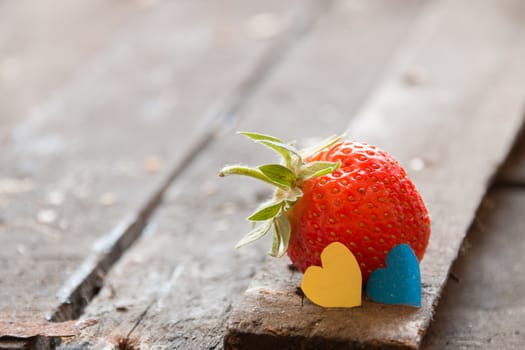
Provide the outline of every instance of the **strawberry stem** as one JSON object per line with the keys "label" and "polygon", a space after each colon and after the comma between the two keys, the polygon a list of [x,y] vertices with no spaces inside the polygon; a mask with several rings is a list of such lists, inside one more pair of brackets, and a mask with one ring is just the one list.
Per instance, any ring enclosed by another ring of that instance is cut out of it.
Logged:
{"label": "strawberry stem", "polygon": [[284,255],[287,251],[291,235],[291,227],[286,213],[302,196],[301,184],[312,178],[329,174],[336,170],[340,167],[340,162],[316,162],[306,163],[304,159],[340,141],[342,137],[331,137],[324,141],[321,145],[302,151],[297,150],[292,144],[284,142],[272,136],[250,132],[239,132],[244,136],[277,152],[282,158],[282,164],[267,164],[254,168],[238,165],[223,167],[218,176],[239,175],[251,177],[263,181],[276,187],[273,199],[259,207],[260,208],[247,219],[253,223],[252,230],[237,243],[236,248],[252,242],[260,238],[273,228],[273,238],[272,247],[269,254],[275,257]]}
{"label": "strawberry stem", "polygon": [[286,190],[290,188],[290,187],[277,182],[273,181],[268,177],[260,170],[242,166],[227,166],[222,169],[219,173],[219,177],[223,177],[231,175],[241,175],[250,177],[258,179],[277,187],[282,188],[280,189]]}

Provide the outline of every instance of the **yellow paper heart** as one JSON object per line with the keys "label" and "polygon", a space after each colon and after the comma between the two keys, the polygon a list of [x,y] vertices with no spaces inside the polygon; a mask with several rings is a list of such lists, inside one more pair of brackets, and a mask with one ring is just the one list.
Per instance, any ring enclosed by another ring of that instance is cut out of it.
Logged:
{"label": "yellow paper heart", "polygon": [[305,271],[301,285],[303,292],[307,298],[317,305],[324,307],[351,307],[360,306],[362,302],[362,276],[361,271],[355,257],[349,249],[343,243],[335,242],[327,246],[321,254],[321,259],[322,267],[316,266],[311,266]]}

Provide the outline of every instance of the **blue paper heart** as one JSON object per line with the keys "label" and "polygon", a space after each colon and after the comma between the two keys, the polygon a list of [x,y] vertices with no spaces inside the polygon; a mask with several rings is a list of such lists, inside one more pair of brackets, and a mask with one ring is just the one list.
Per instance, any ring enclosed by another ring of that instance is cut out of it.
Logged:
{"label": "blue paper heart", "polygon": [[401,244],[394,247],[388,254],[386,260],[386,268],[379,268],[372,272],[367,283],[367,295],[373,300],[380,303],[406,305],[417,307],[421,307],[421,281],[419,263],[416,256],[410,246],[406,244]]}

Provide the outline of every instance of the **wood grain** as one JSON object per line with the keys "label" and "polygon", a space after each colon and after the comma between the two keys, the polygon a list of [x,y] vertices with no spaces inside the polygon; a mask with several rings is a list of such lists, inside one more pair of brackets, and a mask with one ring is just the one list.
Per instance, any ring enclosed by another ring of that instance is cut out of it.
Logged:
{"label": "wood grain", "polygon": [[0,154],[0,243],[3,252],[0,258],[0,319],[15,322],[39,321],[46,317],[59,321],[76,317],[85,305],[98,290],[107,270],[140,233],[153,209],[159,202],[163,189],[179,163],[199,151],[201,139],[217,116],[214,108],[229,98],[230,92],[252,70],[252,65],[272,41],[272,37],[262,37],[248,28],[254,16],[270,12],[276,21],[285,21],[290,4],[273,1],[263,3],[232,0],[220,5],[209,2],[157,2],[139,17],[123,26],[112,38],[112,44],[99,54],[60,91],[43,101],[30,117],[21,121],[12,129]]}
{"label": "wood grain", "polygon": [[70,2],[66,1],[44,0],[36,2],[29,0],[5,0],[0,3],[0,101],[1,107],[0,126],[0,145],[5,142],[13,126],[30,116],[43,103],[53,95],[66,88],[68,83],[88,67],[91,61],[108,46],[112,44],[112,38],[127,24],[146,10],[134,2],[109,2],[101,0]]}
{"label": "wood grain", "polygon": [[[341,349],[358,347],[383,348],[417,348],[430,322],[450,269],[481,200],[498,167],[504,160],[523,121],[525,45],[522,22],[525,17],[525,7],[521,1],[480,1],[473,7],[470,1],[440,1],[429,7],[400,53],[382,85],[349,127],[351,138],[375,144],[387,150],[409,169],[410,174],[426,201],[432,217],[432,237],[422,265],[423,307],[417,310],[395,306],[387,306],[365,301],[363,307],[349,310],[320,308],[302,299],[295,292],[301,278],[300,274],[289,271],[286,259],[269,261],[255,279],[230,318],[225,344],[228,349],[290,348],[313,349],[320,347]],[[416,84],[406,74],[419,70],[423,79]]]}
{"label": "wood grain", "polygon": [[[163,347],[181,349],[222,348],[224,324],[234,302],[242,295],[255,271],[261,264],[269,244],[267,240],[237,251],[232,248],[248,226],[243,220],[262,198],[270,195],[270,188],[245,179],[218,179],[216,171],[225,164],[239,161],[256,165],[273,158],[271,154],[230,132],[213,144],[207,152],[202,154],[184,176],[176,181],[150,230],[121,260],[107,278],[107,284],[88,307],[83,319],[97,319],[98,324],[83,331],[82,335],[63,344],[64,349],[109,347],[114,349],[118,344],[143,348]],[[345,128],[349,117],[377,80],[391,54],[409,29],[413,19],[420,9],[418,1],[389,1],[360,5],[356,2],[339,2],[319,20],[312,33],[298,43],[242,114],[240,128],[274,133],[284,138],[315,137],[332,134]],[[348,49],[341,52],[338,42],[346,40]],[[368,17],[375,17],[375,27],[370,29]],[[356,79],[348,82],[349,75]]]}

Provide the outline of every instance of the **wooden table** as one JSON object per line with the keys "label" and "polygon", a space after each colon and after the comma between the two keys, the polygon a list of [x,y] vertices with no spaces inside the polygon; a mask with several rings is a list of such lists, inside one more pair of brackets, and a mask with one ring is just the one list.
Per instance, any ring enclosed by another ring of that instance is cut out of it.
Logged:
{"label": "wooden table", "polygon": [[[0,3],[0,339],[0,349],[211,349],[391,347],[432,349],[519,348],[525,344],[525,312],[524,243],[520,220],[525,201],[525,139],[522,130],[525,96],[525,4],[519,0],[427,0],[323,1],[317,0],[271,1],[229,0],[223,2],[150,0],[61,2],[51,1],[5,0]],[[270,195],[270,189],[246,179],[218,180],[217,170],[228,162],[258,164],[273,158],[234,134],[236,129],[260,131],[308,144],[326,136],[348,130],[348,137],[374,143],[389,151],[406,167],[430,207],[434,232],[423,266],[424,306],[416,313],[369,303],[357,310],[321,310],[293,293],[300,277],[287,269],[287,259],[266,259],[267,240],[237,251],[232,248],[246,228],[245,218],[261,199]]]}

